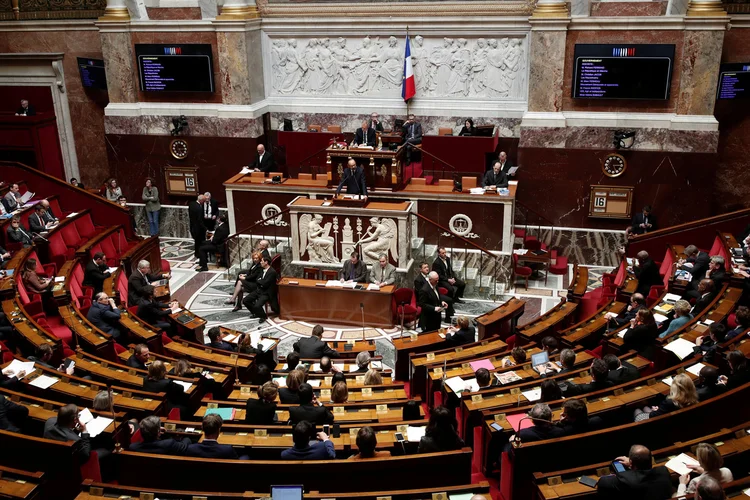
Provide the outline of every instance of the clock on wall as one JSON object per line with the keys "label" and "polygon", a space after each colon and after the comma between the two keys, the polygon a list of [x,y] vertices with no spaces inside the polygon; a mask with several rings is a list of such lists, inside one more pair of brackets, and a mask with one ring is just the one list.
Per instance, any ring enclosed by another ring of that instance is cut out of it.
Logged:
{"label": "clock on wall", "polygon": [[170,151],[173,157],[181,160],[186,158],[188,154],[188,143],[183,139],[178,139],[171,140],[170,147]]}
{"label": "clock on wall", "polygon": [[602,169],[604,174],[609,177],[617,177],[623,174],[627,167],[627,163],[625,159],[622,155],[613,153],[607,156],[604,160],[602,164]]}

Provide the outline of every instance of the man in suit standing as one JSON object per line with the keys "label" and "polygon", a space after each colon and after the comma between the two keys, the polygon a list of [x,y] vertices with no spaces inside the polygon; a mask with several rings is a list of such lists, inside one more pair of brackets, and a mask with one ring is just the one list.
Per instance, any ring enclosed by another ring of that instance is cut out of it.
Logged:
{"label": "man in suit standing", "polygon": [[350,259],[344,262],[342,270],[340,273],[341,277],[341,281],[353,281],[359,283],[363,283],[368,281],[367,276],[368,272],[367,267],[364,263],[359,260],[359,255],[356,251],[351,253]]}
{"label": "man in suit standing", "polygon": [[648,296],[651,286],[663,284],[663,280],[659,272],[659,268],[646,251],[640,251],[637,255],[637,265],[633,269],[635,276],[638,280],[638,285],[636,292],[641,294],[644,296]]}
{"label": "man in suit standing", "polygon": [[270,265],[271,259],[263,256],[261,263],[263,270],[257,281],[257,287],[255,292],[249,295],[243,300],[243,304],[250,310],[250,312],[262,322],[266,320],[267,316],[264,307],[267,302],[271,304],[271,308],[276,314],[279,310],[277,292],[277,273]]}
{"label": "man in suit standing", "polygon": [[616,355],[612,354],[608,354],[602,358],[607,364],[609,371],[607,376],[610,381],[617,385],[637,379],[639,376],[639,372],[637,368],[629,363],[622,363]]}
{"label": "man in suit standing", "polygon": [[356,130],[355,135],[354,144],[358,146],[369,146],[374,148],[376,145],[376,132],[368,126],[368,121],[363,121],[361,128]]}
{"label": "man in suit standing", "polygon": [[188,208],[190,231],[192,237],[194,241],[194,254],[197,259],[199,256],[199,249],[201,244],[205,239],[206,228],[205,228],[203,216],[204,216],[203,205],[205,198],[202,194],[188,204]]}
{"label": "man in suit standing", "polygon": [[403,143],[406,148],[406,165],[408,166],[411,162],[411,157],[413,149],[422,142],[422,127],[420,123],[416,121],[414,114],[409,114],[407,122],[402,126],[402,133]]}
{"label": "man in suit standing", "polygon": [[367,126],[377,132],[383,132],[384,128],[382,122],[380,122],[378,112],[372,112]]}
{"label": "man in suit standing", "polygon": [[187,449],[187,456],[214,459],[237,459],[238,457],[232,446],[219,444],[217,440],[220,434],[223,423],[222,417],[216,414],[204,415],[202,422],[203,438],[202,442],[190,444]]}
{"label": "man in suit standing", "polygon": [[92,260],[87,264],[84,275],[83,285],[92,287],[95,294],[102,291],[104,281],[111,276],[106,263],[106,255],[102,252],[97,252],[94,255]]}
{"label": "man in suit standing", "polygon": [[444,288],[448,291],[448,295],[452,298],[454,303],[462,303],[462,298],[466,285],[463,281],[456,277],[452,269],[452,261],[447,255],[446,249],[442,247],[438,249],[438,258],[433,262],[432,271],[438,272],[439,280],[438,285]]}
{"label": "man in suit standing", "polygon": [[15,114],[17,116],[32,116],[36,115],[35,108],[31,105],[27,99],[22,99],[20,102],[21,106],[18,109]]}
{"label": "man in suit standing", "polygon": [[256,172],[261,172],[268,173],[272,171],[275,165],[273,157],[271,153],[266,151],[263,144],[258,144],[257,149],[257,154],[253,162],[249,166],[250,169]]}
{"label": "man in suit standing", "polygon": [[105,292],[100,292],[95,295],[95,300],[92,304],[87,315],[87,319],[95,326],[104,332],[114,337],[115,341],[119,341],[121,333],[118,327],[121,316],[121,311],[116,307],[115,300],[107,296]]}
{"label": "man in suit standing", "polygon": [[[429,282],[430,265],[426,263],[422,263],[420,266],[420,273],[415,277],[414,284],[414,292],[417,302],[419,302],[419,296],[423,287]],[[455,313],[453,306],[453,299],[446,295],[439,293],[440,300],[447,304],[446,314],[447,322],[450,322],[450,319]],[[421,315],[420,317],[420,327],[421,325]]]}
{"label": "man in suit standing", "polygon": [[647,204],[642,210],[642,212],[635,215],[632,221],[632,233],[637,235],[640,234],[644,234],[652,231],[656,229],[656,224],[655,217],[651,213],[651,207]]}
{"label": "man in suit standing", "polygon": [[383,286],[391,285],[395,283],[396,273],[396,267],[389,263],[386,255],[381,255],[379,258],[379,263],[373,266],[373,270],[370,274],[370,282],[382,287]]}
{"label": "man in suit standing", "polygon": [[170,455],[185,455],[191,442],[190,438],[186,437],[179,441],[171,438],[165,439],[161,439],[163,432],[161,425],[161,419],[157,416],[150,416],[142,419],[139,425],[143,441],[139,443],[130,443],[129,451],[144,453],[148,453]]}
{"label": "man in suit standing", "polygon": [[367,189],[365,175],[363,168],[356,165],[356,161],[353,159],[349,159],[347,163],[347,167],[344,171],[336,191],[336,196],[338,196],[345,185],[346,187],[346,194],[359,195],[367,199]]}
{"label": "man in suit standing", "polygon": [[128,280],[128,306],[132,307],[139,304],[140,299],[144,297],[143,288],[153,282],[169,278],[169,274],[151,274],[150,263],[145,260],[138,261],[137,270],[132,273]]}
{"label": "man in suit standing", "polygon": [[307,383],[302,383],[298,390],[300,406],[289,408],[290,421],[293,425],[302,421],[306,421],[311,423],[320,425],[333,423],[334,417],[331,411],[325,407],[313,403],[313,390],[311,385]]}
{"label": "man in suit standing", "polygon": [[320,359],[325,356],[332,358],[337,358],[341,355],[329,346],[326,342],[322,341],[322,336],[325,330],[321,325],[317,325],[313,328],[311,337],[301,339],[293,344],[293,350],[298,353],[300,358],[309,359]]}
{"label": "man in suit standing", "polygon": [[506,174],[502,170],[500,161],[496,161],[493,165],[492,169],[486,172],[484,177],[482,180],[482,187],[487,188],[493,187],[498,188],[508,188],[508,180]]}
{"label": "man in suit standing", "polygon": [[203,222],[206,230],[213,231],[215,227],[216,221],[219,215],[219,207],[218,203],[212,196],[210,192],[204,192],[203,215]]}
{"label": "man in suit standing", "polygon": [[704,278],[709,266],[710,257],[708,253],[700,250],[694,245],[690,245],[685,248],[684,252],[688,258],[682,259],[673,265],[677,268],[691,273],[692,277],[691,285],[696,288],[699,281]]}
{"label": "man in suit standing", "polygon": [[505,151],[500,152],[498,162],[500,165],[501,170],[505,175],[509,177],[514,175],[510,173],[510,170],[513,166],[512,162],[507,159],[507,155]]}
{"label": "man in suit standing", "polygon": [[628,457],[621,456],[615,459],[624,465],[627,470],[600,478],[597,486],[599,497],[616,500],[621,499],[659,500],[672,497],[672,485],[669,470],[663,466],[653,467],[651,453],[649,449],[641,445],[633,445],[630,449]]}
{"label": "man in suit standing", "polygon": [[199,267],[195,270],[198,272],[203,272],[208,271],[207,262],[209,252],[210,253],[221,252],[223,256],[226,253],[224,245],[229,235],[229,226],[224,215],[220,215],[218,218],[218,223],[211,238],[209,240],[202,242],[202,243],[199,249]]}
{"label": "man in suit standing", "polygon": [[88,461],[91,450],[90,436],[87,431],[85,424],[79,421],[78,414],[78,407],[74,404],[69,404],[59,408],[57,417],[52,417],[45,422],[43,438],[59,441],[74,441],[73,452],[78,459],[80,465]]}
{"label": "man in suit standing", "polygon": [[421,316],[420,321],[423,331],[433,331],[440,328],[441,313],[448,308],[448,304],[441,300],[438,289],[438,274],[434,271],[429,273],[428,278],[428,282],[424,284],[419,293],[419,304],[421,308]]}

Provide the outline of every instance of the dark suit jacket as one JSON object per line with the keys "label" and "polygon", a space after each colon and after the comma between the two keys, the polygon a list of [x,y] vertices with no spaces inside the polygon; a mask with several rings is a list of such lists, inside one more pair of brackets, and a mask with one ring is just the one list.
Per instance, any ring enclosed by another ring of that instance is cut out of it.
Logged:
{"label": "dark suit jacket", "polygon": [[637,379],[639,375],[637,368],[630,364],[623,361],[620,369],[614,370],[610,370],[608,374],[608,379],[612,381],[614,385],[618,385],[624,383]]}
{"label": "dark suit jacket", "polygon": [[453,346],[457,346],[474,342],[475,340],[475,329],[472,325],[465,329],[462,328],[452,335],[446,337],[446,341],[449,345]]}
{"label": "dark suit jacket", "polygon": [[383,132],[384,128],[382,122],[378,121],[378,123],[374,124],[372,120],[368,120],[368,127],[372,129],[375,129],[376,132]]}
{"label": "dark suit jacket", "polygon": [[278,391],[279,400],[281,404],[299,404],[299,395],[297,391],[293,391],[285,387],[281,387]]}
{"label": "dark suit jacket", "polygon": [[98,293],[102,291],[104,281],[111,276],[111,273],[107,271],[107,265],[98,266],[94,260],[91,260],[87,265],[85,270],[84,279],[82,284],[86,286],[91,286],[94,290],[94,294]]}
{"label": "dark suit jacket", "polygon": [[431,331],[440,328],[441,312],[435,311],[435,307],[442,306],[442,300],[435,293],[436,289],[433,289],[427,281],[420,290],[418,298],[419,304],[421,308],[421,324],[424,331]]}
{"label": "dark suit jacket", "polygon": [[597,487],[599,497],[611,500],[661,500],[672,498],[672,487],[669,470],[662,465],[648,470],[629,470],[600,478]]}
{"label": "dark suit jacket", "polygon": [[144,441],[139,443],[131,443],[129,450],[134,452],[173,455],[185,455],[191,442],[189,438],[186,437],[179,441],[171,438],[148,442]]}
{"label": "dark suit jacket", "polygon": [[717,292],[710,292],[712,293],[707,293],[697,299],[695,303],[691,312],[694,316],[700,313],[705,310],[712,301],[716,298]]}
{"label": "dark suit jacket", "polygon": [[714,288],[717,293],[726,282],[727,282],[728,278],[727,273],[723,270],[715,270],[710,274],[710,278],[714,284]]}
{"label": "dark suit jacket", "polygon": [[202,205],[195,200],[194,200],[189,203],[188,208],[190,228],[191,235],[195,238],[202,230],[205,235],[205,227],[203,217],[204,214]]}
{"label": "dark suit jacket", "polygon": [[456,436],[457,439],[442,443],[431,436],[425,436],[421,438],[418,447],[418,453],[433,453],[456,450],[463,448],[464,444],[460,437]]}
{"label": "dark suit jacket", "polygon": [[508,182],[507,175],[501,170],[496,176],[493,169],[489,169],[485,174],[482,181],[482,187],[496,186],[499,187],[508,187]]}
{"label": "dark suit jacket", "polygon": [[137,311],[137,316],[145,322],[149,324],[154,324],[161,321],[169,321],[165,318],[170,315],[171,311],[168,307],[168,305],[155,301],[149,301],[145,299],[141,299]]}
{"label": "dark suit jacket", "polygon": [[335,459],[336,456],[333,443],[329,440],[324,442],[317,442],[310,446],[303,448],[299,448],[295,447],[282,451],[281,456],[282,460],[318,460]]}
{"label": "dark suit jacket", "polygon": [[29,411],[27,407],[16,403],[4,397],[4,395],[0,394],[0,429],[15,432],[20,432],[24,420],[28,417]]}
{"label": "dark suit jacket", "polygon": [[211,348],[224,350],[231,351],[235,351],[236,349],[236,345],[230,343],[222,340],[220,340],[215,342],[211,342],[207,345],[211,347]]}
{"label": "dark suit jacket", "polygon": [[514,166],[510,160],[506,159],[505,163],[501,165],[501,170],[504,174],[509,175],[509,170]]}
{"label": "dark suit jacket", "polygon": [[255,157],[253,161],[249,166],[252,170],[253,169],[257,168],[259,171],[267,173],[272,172],[275,165],[275,163],[272,155],[267,149],[264,153],[262,161],[256,151]]}
{"label": "dark suit jacket", "polygon": [[263,270],[256,281],[259,297],[265,295],[273,310],[273,311],[278,312],[279,308],[278,302],[277,285],[277,273],[270,265],[265,273],[265,277],[263,277]]}
{"label": "dark suit jacket", "polygon": [[186,453],[188,456],[215,459],[235,459],[239,458],[231,445],[223,445],[214,440],[204,440],[202,443],[194,443],[189,445]]}
{"label": "dark suit jacket", "polygon": [[211,241],[217,248],[224,244],[227,239],[229,235],[229,224],[226,222],[216,227]]}
{"label": "dark suit jacket", "polygon": [[333,413],[330,410],[323,406],[318,406],[311,404],[307,404],[296,407],[289,408],[290,420],[293,425],[303,420],[307,421],[314,424],[328,424],[333,423],[334,419]]}
{"label": "dark suit jacket", "polygon": [[370,128],[363,132],[362,128],[359,128],[356,130],[354,142],[356,145],[360,145],[364,144],[370,146],[375,147],[377,139],[376,131]]}
{"label": "dark suit jacket", "polygon": [[647,232],[656,230],[657,228],[655,217],[651,213],[648,217],[647,222],[653,226],[651,228],[645,229],[640,227],[640,224],[644,223],[644,216],[642,212],[638,212],[633,218],[632,223],[632,230],[633,234],[643,234]]}
{"label": "dark suit jacket", "polygon": [[251,425],[272,425],[276,423],[276,416],[275,412],[277,408],[277,404],[274,402],[268,402],[258,399],[251,398],[246,401],[246,410],[245,423]]}
{"label": "dark suit jacket", "polygon": [[611,387],[615,385],[613,381],[607,379],[600,382],[593,381],[589,383],[580,384],[568,383],[568,387],[565,396],[567,397],[584,394],[595,391],[605,389]]}
{"label": "dark suit jacket", "polygon": [[439,284],[442,282],[446,282],[451,278],[455,278],[455,275],[452,269],[452,262],[450,258],[446,258],[446,264],[439,257],[434,260],[432,266],[432,270],[438,274],[439,280]]}
{"label": "dark suit jacket", "polygon": [[357,264],[353,265],[350,259],[348,259],[344,262],[342,270],[340,273],[345,280],[349,280],[352,269],[352,266],[354,266],[354,281],[359,283],[363,283],[368,281],[368,270],[366,265],[362,260],[358,260]]}
{"label": "dark suit jacket", "polygon": [[143,370],[147,370],[147,366],[140,361],[136,356],[135,354],[134,354],[130,356],[126,362],[127,366],[134,368]]}
{"label": "dark suit jacket", "polygon": [[24,107],[19,107],[16,112],[17,114],[21,115],[25,114],[25,116],[32,116],[36,115],[36,112],[34,107],[33,107],[30,103],[26,109],[22,108]]}
{"label": "dark suit jacket", "polygon": [[314,336],[301,339],[293,344],[294,351],[299,353],[301,359],[319,359],[325,356],[332,358],[337,358],[341,356],[337,351],[333,349],[325,342]]}
{"label": "dark suit jacket", "polygon": [[602,428],[604,423],[602,419],[597,416],[593,416],[584,421],[576,423],[567,423],[559,422],[555,425],[561,429],[565,436],[592,431]]}
{"label": "dark suit jacket", "polygon": [[409,124],[404,124],[402,131],[402,135],[404,142],[408,142],[412,144],[421,144],[422,140],[422,127],[420,122],[416,122]]}
{"label": "dark suit jacket", "polygon": [[640,354],[649,359],[653,359],[654,342],[658,334],[658,330],[655,324],[650,325],[639,325],[629,329],[623,338],[623,344],[622,348],[625,350],[631,349],[635,350]]}
{"label": "dark suit jacket", "polygon": [[697,386],[697,390],[698,398],[701,402],[719,395],[726,391],[726,386],[722,384],[702,384]]}
{"label": "dark suit jacket", "polygon": [[183,386],[180,385],[169,379],[153,380],[146,378],[144,381],[143,390],[147,392],[160,393],[165,393],[168,406],[171,408],[177,407],[182,408],[186,408],[189,403],[189,397],[185,392]]}
{"label": "dark suit jacket", "polygon": [[535,425],[521,430],[516,434],[520,437],[522,443],[546,440],[560,437],[564,435],[563,429],[555,425],[544,427]]}
{"label": "dark suit jacket", "polygon": [[139,270],[133,271],[128,280],[128,306],[132,307],[139,304],[140,300],[143,296],[142,292],[142,288],[152,282],[160,280],[162,276],[158,274],[142,275]]}
{"label": "dark suit jacket", "polygon": [[634,267],[634,273],[638,281],[638,287],[636,292],[647,296],[652,285],[663,285],[663,280],[659,272],[659,269],[655,262],[650,257],[640,266]]}
{"label": "dark suit jacket", "polygon": [[101,304],[97,302],[93,302],[87,315],[87,319],[95,326],[105,332],[111,335],[115,335],[120,332],[117,328],[121,315],[119,309],[112,309],[109,304]]}
{"label": "dark suit jacket", "polygon": [[336,191],[337,196],[341,192],[342,188],[346,185],[346,193],[367,196],[367,191],[366,180],[364,170],[358,165],[352,174],[352,169],[347,167],[345,168],[339,184]]}
{"label": "dark suit jacket", "polygon": [[91,450],[90,437],[88,433],[77,434],[73,429],[61,427],[57,425],[57,417],[53,417],[45,421],[43,438],[61,441],[74,441],[73,453],[78,457],[80,464],[85,463],[89,458]]}
{"label": "dark suit jacket", "polygon": [[45,226],[46,222],[44,220],[37,211],[29,216],[28,222],[30,231],[38,234],[47,231]]}
{"label": "dark suit jacket", "polygon": [[704,277],[709,265],[710,257],[707,252],[699,251],[697,256],[686,259],[686,263],[693,263],[692,267],[683,265],[680,269],[690,272],[692,276],[692,282],[696,284]]}
{"label": "dark suit jacket", "polygon": [[7,231],[8,240],[11,242],[16,242],[21,243],[25,246],[31,246],[33,242],[30,232],[20,223],[17,229],[10,227]]}

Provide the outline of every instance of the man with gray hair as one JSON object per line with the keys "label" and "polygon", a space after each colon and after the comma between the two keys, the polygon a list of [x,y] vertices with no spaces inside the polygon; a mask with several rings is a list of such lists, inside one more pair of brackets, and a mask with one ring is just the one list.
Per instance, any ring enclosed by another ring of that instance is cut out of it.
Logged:
{"label": "man with gray hair", "polygon": [[138,261],[137,270],[132,273],[128,280],[128,306],[134,306],[139,304],[141,298],[144,296],[142,291],[143,287],[161,279],[168,279],[170,275],[166,273],[162,274],[151,274],[150,263],[146,260]]}
{"label": "man with gray hair", "polygon": [[720,482],[714,477],[707,474],[702,474],[699,479],[698,485],[695,491],[694,500],[722,500],[726,498]]}
{"label": "man with gray hair", "polygon": [[115,303],[114,299],[110,298],[105,292],[98,292],[95,296],[92,304],[87,315],[87,319],[96,327],[113,337],[115,341],[119,341],[121,333],[119,329],[119,321],[122,314]]}
{"label": "man with gray hair", "polygon": [[699,281],[704,277],[709,265],[709,255],[706,251],[701,251],[694,245],[690,245],[685,248],[684,252],[686,256],[686,259],[681,259],[673,265],[679,269],[691,273],[692,277],[691,283],[695,289]]}
{"label": "man with gray hair", "polygon": [[571,349],[562,349],[560,356],[560,361],[562,368],[559,373],[566,373],[572,371],[574,367],[576,358],[576,353]]}
{"label": "man with gray hair", "polygon": [[261,239],[258,243],[256,250],[262,254],[262,256],[268,258],[270,261],[271,257],[268,249],[270,245],[270,244],[269,240],[265,239]]}
{"label": "man with gray hair", "polygon": [[209,231],[214,231],[216,220],[219,214],[219,208],[218,203],[212,196],[210,192],[204,192],[203,215],[203,220],[205,228]]}
{"label": "man with gray hair", "polygon": [[200,194],[197,198],[189,203],[188,208],[190,231],[192,237],[194,241],[194,253],[196,258],[200,257],[198,251],[201,243],[205,240],[206,227],[204,226],[203,207],[205,200],[204,195]]}
{"label": "man with gray hair", "polygon": [[510,437],[509,443],[515,443],[519,444],[550,439],[563,436],[564,432],[560,427],[553,425],[552,418],[552,411],[549,405],[542,403],[534,404],[534,406],[526,418],[532,420],[534,426],[522,429],[518,432]]}
{"label": "man with gray hair", "polygon": [[163,432],[161,425],[161,419],[157,416],[150,416],[142,419],[139,425],[143,441],[138,443],[130,443],[129,451],[144,453],[153,453],[167,455],[185,455],[191,442],[190,438],[186,437],[179,441],[171,438],[165,439],[161,439]]}
{"label": "man with gray hair", "polygon": [[712,281],[714,291],[718,293],[723,285],[729,280],[725,268],[725,260],[723,256],[715,255],[710,257],[707,269],[703,275],[698,276],[698,281],[693,290],[688,291],[683,298],[687,300],[691,298],[698,299],[702,294],[697,290],[701,280],[707,279]]}
{"label": "man with gray hair", "polygon": [[374,265],[370,275],[370,282],[379,286],[391,285],[395,283],[396,273],[396,267],[389,263],[387,255],[381,254],[379,257],[379,263]]}
{"label": "man with gray hair", "polygon": [[442,300],[438,290],[438,283],[439,277],[437,273],[433,271],[428,274],[428,280],[419,291],[418,297],[418,301],[421,308],[421,317],[420,321],[423,331],[433,331],[440,328],[442,311],[446,311],[446,321],[451,322],[447,312],[448,304]]}

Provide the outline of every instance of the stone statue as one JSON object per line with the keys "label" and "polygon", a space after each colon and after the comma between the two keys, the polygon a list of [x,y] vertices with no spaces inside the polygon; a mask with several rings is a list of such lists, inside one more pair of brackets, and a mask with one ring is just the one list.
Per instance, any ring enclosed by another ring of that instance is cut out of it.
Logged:
{"label": "stone statue", "polygon": [[391,219],[384,219],[380,220],[377,216],[370,218],[370,225],[365,233],[364,237],[360,239],[359,244],[362,245],[362,258],[366,264],[374,264],[379,261],[380,255],[385,254],[387,257],[389,252],[397,258],[398,253],[397,246],[397,224]]}
{"label": "stone statue", "polygon": [[388,42],[388,48],[383,51],[381,57],[381,65],[379,71],[379,84],[381,88],[390,89],[396,89],[401,87],[403,79],[403,53],[397,46],[397,39],[391,35]]}
{"label": "stone statue", "polygon": [[281,82],[277,90],[283,94],[288,94],[292,93],[298,89],[303,76],[303,70],[300,66],[300,59],[297,53],[295,39],[290,39],[284,51],[280,49],[280,53],[283,53],[283,58],[279,65],[282,69]]}
{"label": "stone statue", "polygon": [[470,93],[476,95],[482,95],[485,89],[485,85],[484,81],[485,77],[485,72],[487,64],[487,53],[488,49],[486,40],[483,38],[479,38],[473,53],[471,61],[471,74]]}
{"label": "stone statue", "polygon": [[470,84],[469,80],[471,64],[471,54],[467,46],[467,39],[460,38],[457,42],[457,49],[451,59],[451,74],[448,83],[448,93],[452,95],[464,96],[468,95]]}
{"label": "stone statue", "polygon": [[417,92],[420,93],[429,88],[428,75],[425,69],[426,61],[424,60],[425,56],[425,50],[423,46],[424,40],[422,36],[418,35],[413,38],[414,43],[411,47],[411,53],[412,65]]}
{"label": "stone statue", "polygon": [[300,255],[303,255],[307,250],[309,260],[313,262],[330,263],[337,262],[333,253],[334,239],[329,236],[332,224],[330,222],[322,226],[321,223],[323,219],[322,215],[303,214],[300,218],[299,226],[300,240]]}

